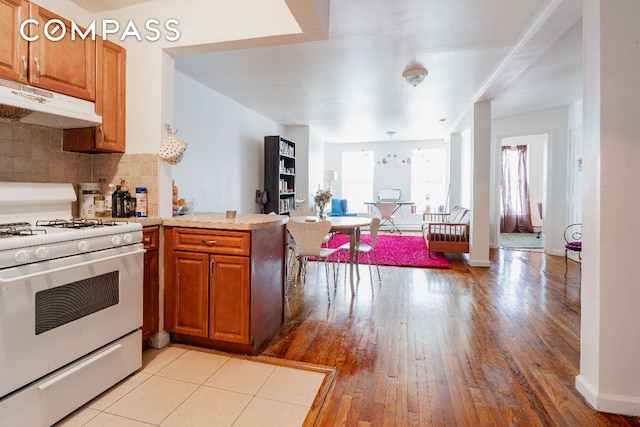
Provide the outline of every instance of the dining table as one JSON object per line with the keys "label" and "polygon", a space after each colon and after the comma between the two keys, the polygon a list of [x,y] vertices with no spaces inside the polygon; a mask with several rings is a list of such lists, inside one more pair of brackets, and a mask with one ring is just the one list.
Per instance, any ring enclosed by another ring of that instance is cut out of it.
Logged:
{"label": "dining table", "polygon": [[[350,280],[350,285],[352,296],[355,295],[354,278],[354,270],[359,281],[360,278],[358,264],[358,258],[355,254],[355,249],[356,245],[360,240],[361,228],[369,226],[372,218],[363,216],[357,216],[353,217],[326,217],[326,220],[331,221],[331,232],[336,232],[349,235],[349,258]],[[289,220],[300,221],[318,221],[317,217],[313,216],[294,216]]]}

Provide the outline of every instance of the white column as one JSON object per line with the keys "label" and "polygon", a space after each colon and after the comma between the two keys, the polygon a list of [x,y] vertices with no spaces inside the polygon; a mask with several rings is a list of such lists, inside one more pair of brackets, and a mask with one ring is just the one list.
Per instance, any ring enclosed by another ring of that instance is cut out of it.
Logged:
{"label": "white column", "polygon": [[584,67],[583,166],[583,254],[581,296],[581,348],[580,373],[576,380],[576,388],[596,410],[636,416],[640,415],[640,281],[638,277],[636,245],[640,236],[640,228],[635,225],[637,214],[640,210],[640,168],[638,164],[640,157],[640,119],[640,85],[637,71],[640,67],[640,28],[637,24],[637,18],[640,14],[640,3],[636,0],[591,0],[584,3],[583,34]]}
{"label": "white column", "polygon": [[450,149],[449,153],[450,157],[449,186],[449,203],[446,208],[448,212],[454,207],[461,204],[460,197],[461,192],[462,164],[462,135],[459,133],[452,133],[450,136]]}
{"label": "white column", "polygon": [[474,104],[472,122],[471,136],[472,148],[472,168],[471,233],[469,265],[476,267],[489,267],[490,221],[490,195],[491,129],[491,105],[489,100]]}

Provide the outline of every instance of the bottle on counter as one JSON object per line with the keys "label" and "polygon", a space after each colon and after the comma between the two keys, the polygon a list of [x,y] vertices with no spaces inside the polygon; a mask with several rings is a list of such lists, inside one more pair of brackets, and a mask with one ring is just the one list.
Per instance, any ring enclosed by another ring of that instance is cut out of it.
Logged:
{"label": "bottle on counter", "polygon": [[112,195],[112,217],[116,218],[120,218],[125,217],[125,202],[124,193],[122,190],[120,185],[116,185],[116,188]]}
{"label": "bottle on counter", "polygon": [[105,216],[105,192],[106,178],[99,178],[99,193],[94,195],[94,212],[96,218],[101,218]]}
{"label": "bottle on counter", "polygon": [[148,217],[148,202],[147,187],[136,187],[135,193],[136,197],[135,216],[140,218],[141,217]]}
{"label": "bottle on counter", "polygon": [[124,207],[124,215],[122,216],[127,217],[127,218],[131,216],[131,209],[133,201],[130,193],[128,189],[123,191]]}
{"label": "bottle on counter", "polygon": [[115,190],[115,185],[111,183],[109,183],[104,194],[105,202],[104,218],[105,217],[112,217],[112,210],[113,206],[112,201],[112,196]]}

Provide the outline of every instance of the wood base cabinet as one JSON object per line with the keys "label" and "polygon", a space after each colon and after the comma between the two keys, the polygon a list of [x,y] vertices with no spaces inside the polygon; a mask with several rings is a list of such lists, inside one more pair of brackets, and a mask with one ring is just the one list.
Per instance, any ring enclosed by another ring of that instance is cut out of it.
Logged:
{"label": "wood base cabinet", "polygon": [[285,225],[247,231],[237,231],[174,227],[165,227],[165,327],[171,334],[171,341],[240,353],[255,354],[283,322],[285,231]]}
{"label": "wood base cabinet", "polygon": [[143,304],[143,324],[141,328],[143,344],[143,348],[148,348],[151,337],[159,331],[159,226],[143,227],[143,244],[146,251],[144,258]]}

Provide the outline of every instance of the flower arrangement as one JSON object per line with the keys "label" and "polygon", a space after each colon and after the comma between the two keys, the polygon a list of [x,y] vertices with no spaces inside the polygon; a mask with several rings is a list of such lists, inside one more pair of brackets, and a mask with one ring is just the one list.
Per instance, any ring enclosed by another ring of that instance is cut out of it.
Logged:
{"label": "flower arrangement", "polygon": [[324,211],[325,205],[331,201],[332,195],[331,191],[318,188],[314,196],[314,202],[319,211],[321,217],[325,216],[324,215]]}
{"label": "flower arrangement", "polygon": [[319,188],[315,194],[314,197],[314,201],[317,207],[324,207],[325,205],[331,201],[332,195],[331,191],[329,190],[324,190]]}

